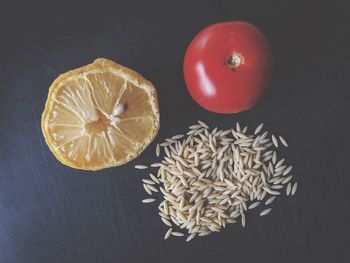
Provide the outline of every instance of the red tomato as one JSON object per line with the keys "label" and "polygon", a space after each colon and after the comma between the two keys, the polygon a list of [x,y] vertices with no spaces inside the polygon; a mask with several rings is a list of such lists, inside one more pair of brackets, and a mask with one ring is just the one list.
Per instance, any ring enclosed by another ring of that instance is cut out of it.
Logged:
{"label": "red tomato", "polygon": [[270,48],[263,34],[252,24],[245,22],[224,22],[211,25],[198,33],[192,41],[187,49],[184,61],[184,75],[186,84],[190,94],[196,102],[207,110],[219,113],[237,113],[248,109],[255,105],[263,93],[269,78],[271,55]]}

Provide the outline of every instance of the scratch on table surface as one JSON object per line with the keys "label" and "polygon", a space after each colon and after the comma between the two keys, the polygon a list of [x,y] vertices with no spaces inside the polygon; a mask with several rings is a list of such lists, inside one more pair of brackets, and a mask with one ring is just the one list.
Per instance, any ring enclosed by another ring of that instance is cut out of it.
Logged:
{"label": "scratch on table surface", "polygon": [[38,59],[34,57],[30,56],[27,55],[26,58],[31,61],[39,64],[43,66],[47,71],[48,72],[53,75],[56,75],[56,72],[53,67],[51,67],[42,60]]}
{"label": "scratch on table surface", "polygon": [[123,204],[120,202],[120,198],[118,203],[119,209],[117,210],[121,213],[118,214],[121,216],[121,220],[123,225],[123,227],[127,227],[126,228],[128,227],[128,222],[127,222],[128,220],[126,218]]}
{"label": "scratch on table surface", "polygon": [[134,239],[130,234],[135,231],[130,226],[130,220],[127,219],[127,216],[125,208],[121,199],[119,197],[118,199],[117,206],[118,215],[120,216],[122,225],[121,226],[122,229],[126,229],[126,232],[129,233],[128,238],[126,238],[127,245],[130,247],[133,247],[132,240]]}
{"label": "scratch on table surface", "polygon": [[32,113],[34,121],[36,132],[37,135],[40,143],[41,152],[43,156],[43,159],[45,163],[47,170],[47,172],[50,172],[50,167],[48,163],[48,161],[46,157],[46,153],[43,144],[42,135],[40,127],[41,127],[41,123],[37,119],[35,111],[34,111],[32,107]]}
{"label": "scratch on table surface", "polygon": [[102,227],[104,222],[103,217],[100,212],[100,207],[98,203],[97,203],[95,199],[94,202],[95,212],[96,214],[99,227]]}
{"label": "scratch on table surface", "polygon": [[[46,154],[47,152],[44,148],[44,144],[41,129],[41,123],[37,118],[36,113],[33,108],[31,108],[34,121],[35,128],[37,137],[38,137],[40,143],[41,153],[43,157],[42,159],[44,160],[47,172],[47,176],[48,175],[52,174],[48,159]],[[60,220],[54,205],[53,206],[52,199],[50,198],[46,199],[49,203],[52,216],[57,223],[57,225],[60,225]],[[50,189],[50,191],[45,183],[42,183],[40,177],[38,177],[39,180],[42,188],[43,188],[47,196],[49,196],[51,192],[55,192],[57,199],[57,194],[56,189]]]}
{"label": "scratch on table surface", "polygon": [[115,24],[115,27],[113,27],[116,32],[120,33],[129,44],[133,43],[134,42],[132,37],[130,37],[130,36],[123,28],[123,27],[118,24]]}

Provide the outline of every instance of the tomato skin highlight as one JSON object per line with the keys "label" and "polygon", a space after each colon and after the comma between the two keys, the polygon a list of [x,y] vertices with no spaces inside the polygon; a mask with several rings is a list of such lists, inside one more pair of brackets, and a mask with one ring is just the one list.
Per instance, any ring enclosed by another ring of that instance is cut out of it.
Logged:
{"label": "tomato skin highlight", "polygon": [[[235,113],[247,110],[254,106],[261,97],[270,79],[271,65],[271,51],[269,45],[264,36],[255,26],[246,22],[236,21],[234,22],[224,22],[211,25],[205,28],[197,34],[190,44],[186,52],[184,60],[184,76],[187,88],[193,99],[201,106],[210,111],[218,113]],[[237,60],[239,64],[235,66],[230,65],[231,60],[227,60],[232,54]]]}

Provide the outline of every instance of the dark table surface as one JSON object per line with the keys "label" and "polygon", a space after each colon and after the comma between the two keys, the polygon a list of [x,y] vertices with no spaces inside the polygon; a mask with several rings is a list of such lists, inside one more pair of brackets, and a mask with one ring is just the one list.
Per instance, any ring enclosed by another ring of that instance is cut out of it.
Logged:
{"label": "dark table surface", "polygon": [[[350,199],[348,95],[350,75],[349,58],[349,24],[346,6],[334,1],[328,6],[320,1],[190,1],[186,2],[116,1],[112,3],[57,1],[39,3],[30,1],[2,3],[0,54],[0,263],[139,262],[345,262],[349,251],[349,203]],[[49,86],[58,74],[91,62],[98,57],[109,58],[134,69],[152,81],[158,87],[161,115],[161,129],[156,141],[183,131],[199,118],[214,126],[229,128],[236,120],[253,128],[263,121],[268,129],[287,138],[291,147],[283,153],[294,165],[294,174],[299,183],[298,193],[292,198],[281,196],[274,202],[272,213],[262,218],[252,211],[247,217],[247,226],[244,230],[238,223],[218,233],[186,243],[180,237],[164,241],[163,236],[166,228],[158,218],[156,205],[144,205],[140,202],[145,196],[141,181],[143,173],[132,168],[137,163],[149,163],[155,160],[154,143],[135,161],[121,167],[94,172],[74,170],[59,163],[50,152],[41,134],[40,121]],[[195,104],[186,91],[182,73],[182,62],[185,50],[191,39],[200,29],[214,22],[228,20],[245,20],[256,24],[271,42],[275,56],[275,76],[269,91],[261,102],[250,111],[233,115],[219,115],[207,112]]]}

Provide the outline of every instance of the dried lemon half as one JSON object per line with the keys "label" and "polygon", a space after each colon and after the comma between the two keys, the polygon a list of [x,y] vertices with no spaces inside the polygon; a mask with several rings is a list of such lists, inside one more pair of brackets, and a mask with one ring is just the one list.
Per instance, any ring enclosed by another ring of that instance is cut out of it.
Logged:
{"label": "dried lemon half", "polygon": [[47,145],[59,161],[68,166],[75,168],[87,170],[99,170],[105,168],[118,166],[126,163],[137,157],[151,142],[157,134],[159,129],[159,110],[156,91],[152,83],[146,80],[139,74],[110,60],[100,58],[90,64],[63,74],[54,81],[50,88],[42,118],[41,126]]}

